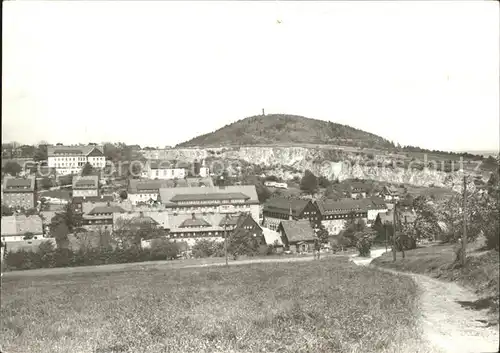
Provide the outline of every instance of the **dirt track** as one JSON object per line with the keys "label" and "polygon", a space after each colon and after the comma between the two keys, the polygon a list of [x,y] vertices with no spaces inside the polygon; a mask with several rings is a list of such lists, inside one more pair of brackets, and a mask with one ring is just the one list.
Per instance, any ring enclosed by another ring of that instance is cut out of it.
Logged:
{"label": "dirt track", "polygon": [[[421,320],[426,340],[434,347],[445,353],[493,353],[499,351],[499,334],[498,327],[486,327],[487,318],[484,312],[464,308],[459,302],[470,302],[478,299],[474,294],[452,282],[444,282],[422,275],[398,272],[380,268],[378,269],[398,275],[411,276],[421,289]],[[351,258],[354,263],[365,266],[370,265],[371,260],[383,254],[385,250],[375,250],[370,259],[353,257]]]}

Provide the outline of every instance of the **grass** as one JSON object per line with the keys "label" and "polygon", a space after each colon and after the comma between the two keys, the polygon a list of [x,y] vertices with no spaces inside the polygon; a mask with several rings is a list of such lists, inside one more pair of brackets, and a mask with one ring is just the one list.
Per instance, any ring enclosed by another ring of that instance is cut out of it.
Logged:
{"label": "grass", "polygon": [[455,264],[455,257],[454,246],[449,244],[440,244],[413,250],[405,252],[405,259],[402,259],[400,253],[398,253],[396,262],[392,262],[392,253],[390,252],[383,255],[373,261],[374,265],[393,269],[401,271],[424,274],[447,281],[452,281],[472,290],[480,297],[477,304],[478,309],[488,307],[493,318],[498,321],[499,307],[499,259],[498,252],[494,251],[483,251],[475,244],[471,244],[466,266],[462,267]]}
{"label": "grass", "polygon": [[97,352],[101,353],[122,352],[408,352],[428,352],[421,344],[417,323],[417,288],[413,281],[403,276],[396,276],[373,269],[358,267],[343,260],[332,258],[302,263],[259,264],[221,268],[197,268],[163,271],[155,268],[143,271],[106,272],[35,277],[4,278],[2,287],[1,322],[2,352]]}

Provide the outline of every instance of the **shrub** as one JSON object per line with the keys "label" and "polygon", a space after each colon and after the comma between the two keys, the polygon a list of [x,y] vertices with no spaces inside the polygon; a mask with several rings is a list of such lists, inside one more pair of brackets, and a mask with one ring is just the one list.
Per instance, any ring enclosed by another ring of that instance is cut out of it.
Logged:
{"label": "shrub", "polygon": [[365,257],[369,257],[370,255],[370,253],[372,242],[369,238],[370,237],[361,237],[363,238],[359,239],[356,245],[359,253],[359,256]]}
{"label": "shrub", "polygon": [[193,256],[197,258],[214,257],[221,257],[225,255],[224,244],[223,242],[214,241],[210,240],[202,239],[196,242],[192,249]]}
{"label": "shrub", "polygon": [[180,252],[180,249],[177,243],[174,243],[164,238],[158,238],[160,239],[155,239],[151,242],[150,257],[151,260],[156,260],[175,259]]}

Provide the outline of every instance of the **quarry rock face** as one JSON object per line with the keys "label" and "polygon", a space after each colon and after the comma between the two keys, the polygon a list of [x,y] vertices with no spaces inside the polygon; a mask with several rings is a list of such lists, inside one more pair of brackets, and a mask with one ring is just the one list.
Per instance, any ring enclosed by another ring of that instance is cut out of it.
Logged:
{"label": "quarry rock face", "polygon": [[[301,177],[303,172],[308,169],[318,176],[323,176],[329,179],[336,179],[340,181],[351,178],[370,179],[394,183],[406,183],[418,186],[430,186],[430,185],[451,187],[457,191],[461,189],[460,181],[461,176],[459,172],[448,173],[432,169],[426,169],[422,170],[398,167],[379,167],[377,163],[390,163],[397,158],[386,154],[376,155],[367,163],[366,159],[351,152],[347,153],[338,150],[334,152],[326,148],[288,147],[221,147],[217,148],[176,148],[164,150],[141,151],[147,159],[181,160],[191,162],[207,159],[213,162],[228,164],[227,170],[236,170],[234,165],[238,161],[243,161],[249,164],[254,164],[271,169],[266,174],[275,175],[287,180],[292,179],[297,176]],[[216,168],[210,168],[220,170],[220,166]],[[210,161],[206,166],[210,167]]]}

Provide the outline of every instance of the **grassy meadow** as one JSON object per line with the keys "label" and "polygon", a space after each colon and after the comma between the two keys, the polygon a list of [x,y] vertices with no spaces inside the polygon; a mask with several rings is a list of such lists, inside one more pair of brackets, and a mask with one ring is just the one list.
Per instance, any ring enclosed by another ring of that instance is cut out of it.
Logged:
{"label": "grassy meadow", "polygon": [[482,251],[480,242],[469,244],[467,263],[465,267],[460,267],[455,264],[456,255],[454,249],[455,246],[450,244],[442,244],[419,248],[405,252],[405,259],[402,259],[401,253],[398,253],[396,262],[392,262],[392,253],[388,252],[373,261],[374,265],[401,271],[424,274],[447,281],[454,281],[474,291],[480,298],[477,304],[478,309],[489,308],[493,318],[498,322],[499,304],[499,254],[494,250]]}
{"label": "grassy meadow", "polygon": [[52,352],[94,352],[98,353],[127,352],[410,352],[429,352],[421,343],[417,322],[417,288],[413,281],[403,276],[396,276],[373,269],[358,267],[343,259],[332,258],[323,260],[299,263],[274,263],[208,268],[162,269],[155,268],[133,271],[59,274],[36,277],[23,276],[3,278],[1,309],[1,352],[15,353]]}

